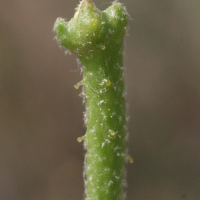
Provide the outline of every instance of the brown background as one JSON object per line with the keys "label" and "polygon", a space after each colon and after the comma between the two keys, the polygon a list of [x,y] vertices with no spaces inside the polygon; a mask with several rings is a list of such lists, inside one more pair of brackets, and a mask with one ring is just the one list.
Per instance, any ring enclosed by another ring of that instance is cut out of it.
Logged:
{"label": "brown background", "polygon": [[[82,144],[76,142],[76,138],[82,136],[86,130],[83,124],[83,110],[82,99],[78,96],[81,90],[75,90],[73,86],[82,79],[74,55],[64,57],[64,51],[57,46],[52,28],[57,17],[71,18],[78,1],[60,0],[0,0],[0,7],[0,200],[83,200],[83,182],[82,173],[84,153]],[[123,0],[131,17],[129,35],[126,39],[126,51],[124,63],[126,67],[127,101],[129,105],[128,113],[130,117],[129,124],[129,151],[135,160],[134,164],[127,164],[127,175],[128,185],[127,200],[200,200],[200,194],[200,0]],[[105,0],[95,0],[96,5],[102,10],[111,4]]]}

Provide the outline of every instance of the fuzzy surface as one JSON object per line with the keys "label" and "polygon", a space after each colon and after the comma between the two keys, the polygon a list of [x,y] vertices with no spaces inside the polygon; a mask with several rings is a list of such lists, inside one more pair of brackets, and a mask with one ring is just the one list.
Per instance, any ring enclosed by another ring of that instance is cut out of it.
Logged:
{"label": "fuzzy surface", "polygon": [[86,145],[86,161],[85,172],[86,178],[85,182],[86,186],[86,200],[122,200],[124,196],[123,190],[126,153],[126,111],[123,68],[123,52],[124,36],[126,32],[128,18],[125,8],[119,3],[115,1],[112,5],[102,12],[98,10],[91,0],[81,1],[73,18],[68,22],[58,17],[54,27],[57,35],[57,39],[61,45],[77,55],[83,67],[83,79],[81,83],[84,87],[84,91],[83,95],[86,101],[86,109],[85,122],[87,126],[87,131],[84,137]]}

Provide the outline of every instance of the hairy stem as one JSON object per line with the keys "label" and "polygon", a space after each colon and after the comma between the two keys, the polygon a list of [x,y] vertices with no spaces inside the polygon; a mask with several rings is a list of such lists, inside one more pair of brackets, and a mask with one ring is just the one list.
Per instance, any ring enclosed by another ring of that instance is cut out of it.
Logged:
{"label": "hairy stem", "polygon": [[55,29],[58,41],[66,48],[77,55],[83,66],[83,79],[81,83],[84,87],[86,103],[86,113],[85,120],[87,127],[87,131],[84,137],[87,151],[86,156],[86,164],[85,168],[86,180],[86,200],[123,200],[123,189],[125,165],[126,153],[126,115],[125,96],[123,70],[123,58],[122,54],[123,50],[124,36],[126,32],[127,22],[127,14],[123,6],[119,3],[115,2],[108,8],[102,12],[97,9],[91,0],[83,0],[79,5],[74,17],[68,22],[60,18],[58,18],[55,24]]}

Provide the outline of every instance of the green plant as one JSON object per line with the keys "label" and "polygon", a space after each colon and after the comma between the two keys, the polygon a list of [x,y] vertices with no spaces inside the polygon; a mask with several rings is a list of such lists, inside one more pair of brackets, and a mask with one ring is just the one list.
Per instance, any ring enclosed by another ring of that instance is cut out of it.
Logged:
{"label": "green plant", "polygon": [[54,27],[59,43],[67,49],[77,55],[83,67],[83,80],[74,87],[77,88],[82,84],[84,88],[84,97],[86,101],[86,109],[85,122],[87,126],[87,131],[84,137],[77,138],[79,142],[84,140],[87,149],[85,170],[86,178],[86,200],[123,200],[123,190],[126,154],[126,108],[123,69],[123,54],[124,36],[126,32],[128,19],[126,10],[120,3],[116,1],[103,12],[99,11],[91,0],[82,0],[78,6],[77,10],[73,18],[68,22],[61,18],[58,18]]}

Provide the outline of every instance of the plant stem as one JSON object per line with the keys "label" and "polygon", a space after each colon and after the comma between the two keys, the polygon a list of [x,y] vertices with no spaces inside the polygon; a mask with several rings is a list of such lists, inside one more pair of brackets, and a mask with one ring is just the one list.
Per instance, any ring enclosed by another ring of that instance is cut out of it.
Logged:
{"label": "plant stem", "polygon": [[81,83],[84,87],[86,103],[86,113],[85,120],[87,127],[87,131],[84,137],[87,151],[86,156],[86,164],[85,168],[86,180],[86,200],[123,200],[123,189],[125,165],[126,153],[126,112],[123,67],[123,58],[122,54],[123,50],[124,36],[126,32],[127,22],[127,14],[123,6],[115,1],[109,8],[102,12],[97,9],[91,0],[84,0],[79,4],[75,16],[68,23],[60,18],[56,21],[55,26],[58,41],[65,47],[77,55],[83,66],[83,79]]}
{"label": "plant stem", "polygon": [[[119,57],[118,59],[110,58],[106,52],[102,52],[91,59],[86,61],[81,59],[81,62],[84,66],[83,74],[84,86],[86,93],[86,103],[87,123],[86,142],[87,152],[86,156],[87,160],[86,174],[87,180],[87,192],[88,200],[97,197],[97,199],[112,200],[122,199],[121,195],[122,195],[125,155],[125,140],[126,134],[125,125],[126,121],[125,116],[125,112],[124,83],[122,75],[122,70],[120,64],[123,59]],[[109,59],[108,63],[105,62]]]}

